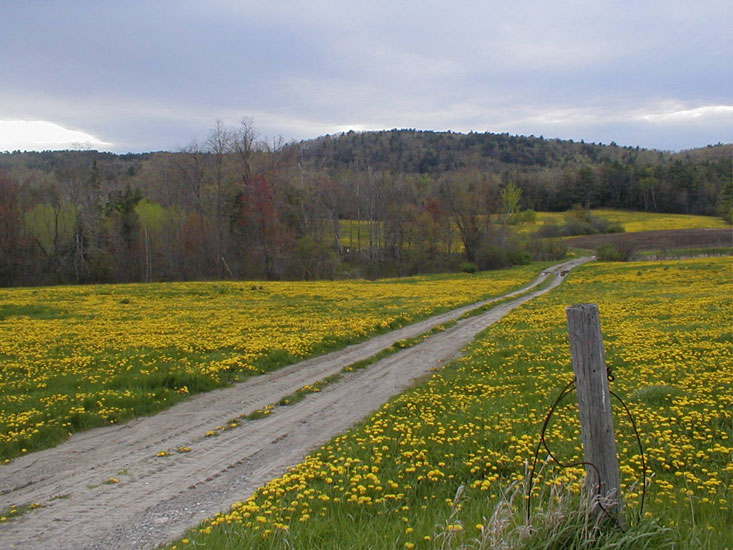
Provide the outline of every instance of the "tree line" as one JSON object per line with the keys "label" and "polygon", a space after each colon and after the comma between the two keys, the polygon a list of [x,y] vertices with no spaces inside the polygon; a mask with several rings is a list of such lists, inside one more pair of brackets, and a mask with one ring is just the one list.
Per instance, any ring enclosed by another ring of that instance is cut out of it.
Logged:
{"label": "tree line", "polygon": [[250,120],[233,127],[216,123],[205,140],[175,152],[118,155],[93,151],[0,153],[0,285],[224,279],[299,279],[387,276],[456,269],[486,269],[564,253],[556,243],[518,237],[512,229],[519,220],[531,220],[531,210],[565,210],[577,204],[586,210],[598,206],[655,211],[729,216],[733,197],[729,146],[716,146],[677,155],[635,148],[499,134],[463,134],[401,130],[341,134],[298,143],[260,140]]}

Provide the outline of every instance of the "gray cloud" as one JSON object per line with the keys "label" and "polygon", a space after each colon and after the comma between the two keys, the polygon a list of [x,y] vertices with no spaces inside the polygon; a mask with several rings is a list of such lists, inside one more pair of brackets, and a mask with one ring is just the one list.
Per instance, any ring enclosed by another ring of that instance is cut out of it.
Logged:
{"label": "gray cloud", "polygon": [[260,133],[298,139],[345,130],[405,127],[522,133],[678,150],[733,139],[731,116],[726,109],[702,111],[706,116],[669,118],[672,112],[733,105],[733,75],[730,69],[732,11],[727,2],[700,2],[693,5],[683,1],[591,3],[575,1],[551,2],[373,2],[363,6],[347,2],[141,1],[114,3],[81,0],[26,2],[9,0],[0,23],[0,120],[45,120],[92,134],[118,151],[170,149],[203,137],[217,118],[235,124],[241,116],[252,116]]}

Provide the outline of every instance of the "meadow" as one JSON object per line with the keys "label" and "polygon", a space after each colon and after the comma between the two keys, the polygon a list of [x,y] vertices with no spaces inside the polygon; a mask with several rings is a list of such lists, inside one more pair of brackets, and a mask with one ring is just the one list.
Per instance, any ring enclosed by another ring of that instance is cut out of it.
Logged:
{"label": "meadow", "polygon": [[[733,337],[731,333],[733,305],[733,257],[659,262],[588,264],[570,274],[564,285],[516,310],[477,339],[464,356],[405,393],[391,400],[370,418],[311,454],[298,466],[259,489],[254,495],[192,530],[168,548],[278,548],[425,549],[498,547],[495,511],[498,503],[508,503],[509,515],[500,533],[516,533],[524,518],[524,483],[537,445],[540,429],[549,407],[572,376],[564,309],[571,304],[593,302],[599,305],[608,363],[615,377],[610,388],[628,404],[640,432],[647,461],[648,488],[642,490],[641,457],[630,422],[616,405],[615,420],[626,515],[632,528],[652,525],[655,531],[636,546],[615,545],[607,548],[707,548],[732,549],[729,527],[733,521]],[[577,408],[570,398],[556,412],[546,437],[554,453],[566,463],[581,457]],[[543,461],[531,500],[535,512],[553,507],[549,489],[560,487],[569,494],[579,493],[584,473],[582,467],[563,469]]]}
{"label": "meadow", "polygon": [[374,281],[305,282],[205,282],[0,289],[0,459],[4,460],[54,445],[72,433],[158,411],[194,393],[205,391],[352,343],[445,310],[516,289],[529,282],[542,268],[538,264],[505,271],[480,274],[439,275]]}
{"label": "meadow", "polygon": [[[592,209],[591,214],[598,217],[603,218],[613,223],[618,223],[623,227],[625,232],[632,232],[666,230],[695,229],[723,229],[731,227],[721,218],[717,217],[694,215],[645,212],[617,210],[610,209]],[[552,223],[562,224],[567,213],[563,212],[537,212],[536,226]]]}
{"label": "meadow", "polygon": [[[730,227],[722,218],[709,216],[630,211],[610,209],[591,209],[592,215],[621,225],[626,233],[650,231],[694,229],[725,229]],[[340,233],[342,245],[365,249],[369,246],[369,233],[370,225],[367,221],[349,220],[340,220]],[[549,224],[563,225],[569,212],[537,212],[535,222],[521,222],[510,227],[520,235],[528,235],[534,233],[543,226]],[[451,252],[461,252],[463,248],[458,231],[455,228],[451,248]]]}

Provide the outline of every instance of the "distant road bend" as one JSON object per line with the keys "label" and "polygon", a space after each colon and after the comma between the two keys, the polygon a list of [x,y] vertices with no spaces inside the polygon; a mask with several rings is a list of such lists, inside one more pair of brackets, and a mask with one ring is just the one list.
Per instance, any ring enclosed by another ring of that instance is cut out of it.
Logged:
{"label": "distant road bend", "polygon": [[[42,506],[0,526],[0,548],[83,550],[120,548],[147,549],[181,536],[186,529],[246,498],[262,485],[298,463],[312,451],[373,412],[391,397],[407,389],[417,378],[459,356],[476,335],[515,308],[559,285],[567,272],[591,259],[582,257],[545,270],[531,285],[502,297],[462,307],[340,350],[249,379],[235,386],[195,396],[155,416],[139,418],[119,426],[110,426],[78,434],[55,448],[24,456],[0,468],[0,511],[12,505],[37,503]],[[397,352],[363,370],[353,371],[296,404],[277,408],[269,416],[223,432],[217,437],[204,437],[207,431],[277,401],[302,387],[340,372],[343,367],[370,357],[401,339],[416,337],[479,306],[513,296],[518,296],[485,312],[462,320],[446,331],[437,333],[414,347]],[[191,451],[158,458],[157,452],[190,446]],[[531,291],[550,276],[554,278],[544,289]],[[119,483],[104,483],[114,476]]]}

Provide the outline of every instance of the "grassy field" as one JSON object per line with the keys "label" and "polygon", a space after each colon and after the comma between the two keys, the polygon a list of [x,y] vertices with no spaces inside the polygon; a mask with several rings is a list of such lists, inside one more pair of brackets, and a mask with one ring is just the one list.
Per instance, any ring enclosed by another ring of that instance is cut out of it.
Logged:
{"label": "grassy field", "polygon": [[[635,232],[689,229],[727,229],[731,228],[719,217],[677,214],[666,214],[606,209],[593,209],[590,214],[621,225],[627,233]],[[362,248],[369,248],[369,222],[353,220],[340,220],[340,233],[341,241],[344,246],[357,247],[360,242]],[[568,212],[538,212],[534,223],[522,223],[511,227],[519,233],[527,235],[536,232],[542,225],[551,224],[563,225]],[[463,248],[458,231],[456,229],[451,249],[452,252],[461,252]]]}
{"label": "grassy field", "polygon": [[[399,549],[490,548],[522,522],[524,499],[521,491],[545,414],[563,386],[572,379],[564,309],[569,304],[594,302],[599,304],[608,360],[616,376],[611,388],[627,402],[639,427],[648,460],[646,506],[641,514],[641,460],[630,423],[616,407],[616,427],[629,533],[613,530],[615,538],[637,537],[638,546],[618,544],[604,548],[660,548],[669,543],[680,549],[707,548],[730,549],[733,495],[733,356],[731,314],[733,310],[733,258],[615,264],[593,263],[571,273],[563,286],[517,310],[477,340],[465,356],[387,404],[363,424],[334,439],[289,472],[258,490],[253,496],[187,534],[170,548],[240,548]],[[554,453],[568,463],[581,456],[576,407],[571,398],[557,411],[547,436]],[[548,464],[539,473],[532,507],[545,512],[554,505],[547,492],[558,485],[571,495],[579,491],[582,467],[563,470]],[[512,490],[516,495],[503,528],[491,515]]]}
{"label": "grassy field", "polygon": [[[718,217],[678,214],[671,214],[604,209],[593,209],[590,214],[613,222],[621,224],[626,232],[634,232],[664,230],[691,229],[721,229],[730,228],[723,219]],[[538,212],[536,223],[537,226],[549,223],[563,224],[566,212]]]}
{"label": "grassy field", "polygon": [[305,357],[328,351],[444,310],[515,289],[530,281],[542,267],[537,264],[512,270],[479,274],[442,275],[388,280],[297,283],[258,282],[149,284],[0,289],[0,458],[4,460],[56,444],[74,432],[158,411],[193,393],[210,390],[246,376],[261,373]]}

